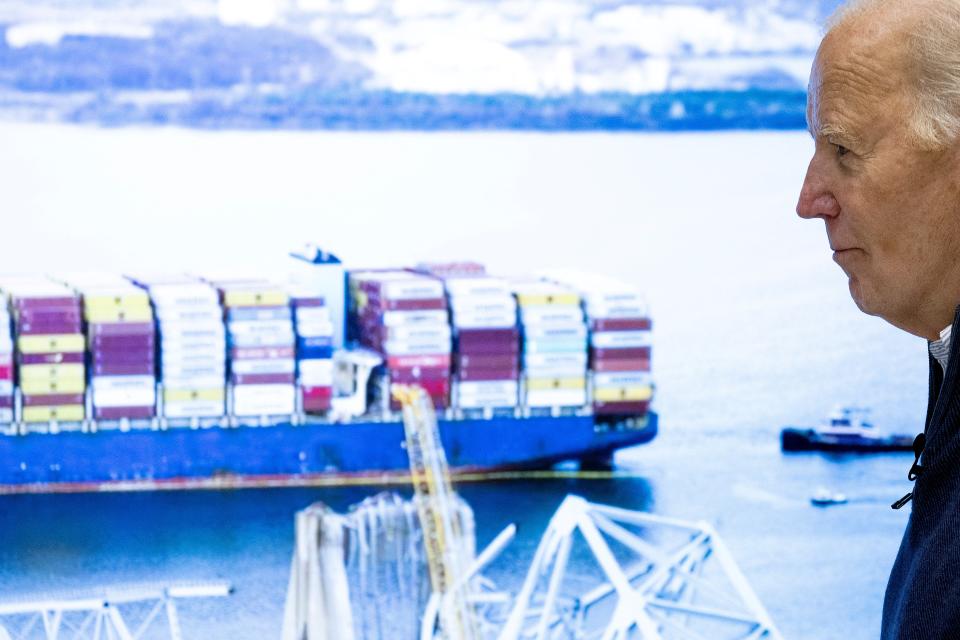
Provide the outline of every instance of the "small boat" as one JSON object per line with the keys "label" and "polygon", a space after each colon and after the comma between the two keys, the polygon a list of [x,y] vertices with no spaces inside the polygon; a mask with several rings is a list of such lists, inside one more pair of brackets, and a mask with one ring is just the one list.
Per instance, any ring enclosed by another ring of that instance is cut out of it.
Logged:
{"label": "small boat", "polygon": [[837,492],[833,492],[826,488],[820,487],[810,499],[812,505],[817,506],[826,506],[842,504],[846,504],[848,500],[844,493]]}
{"label": "small boat", "polygon": [[884,435],[877,430],[869,419],[870,409],[859,407],[837,407],[819,427],[784,427],[781,432],[781,447],[783,451],[815,451],[867,453],[872,452],[911,451],[914,439],[911,435]]}

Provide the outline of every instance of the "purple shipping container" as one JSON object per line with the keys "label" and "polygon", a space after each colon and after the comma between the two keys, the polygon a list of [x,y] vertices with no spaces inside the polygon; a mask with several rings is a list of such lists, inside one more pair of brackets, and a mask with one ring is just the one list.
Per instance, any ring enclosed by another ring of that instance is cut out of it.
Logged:
{"label": "purple shipping container", "polygon": [[111,407],[94,407],[94,413],[95,419],[102,420],[117,420],[125,418],[130,419],[148,419],[155,416],[154,406]]}
{"label": "purple shipping container", "polygon": [[56,406],[84,404],[84,394],[39,394],[33,395],[23,394],[23,406]]}
{"label": "purple shipping container", "polygon": [[153,323],[130,323],[111,322],[107,323],[91,323],[88,328],[88,333],[90,337],[103,336],[154,335],[155,330]]}
{"label": "purple shipping container", "polygon": [[20,353],[18,357],[20,364],[24,365],[39,364],[75,364],[84,362],[84,353],[54,353],[32,354],[26,354]]}
{"label": "purple shipping container", "polygon": [[126,351],[137,350],[142,351],[154,349],[155,341],[153,334],[145,335],[127,335],[105,336],[92,336],[89,341],[89,348],[96,351],[113,350],[122,350]]}

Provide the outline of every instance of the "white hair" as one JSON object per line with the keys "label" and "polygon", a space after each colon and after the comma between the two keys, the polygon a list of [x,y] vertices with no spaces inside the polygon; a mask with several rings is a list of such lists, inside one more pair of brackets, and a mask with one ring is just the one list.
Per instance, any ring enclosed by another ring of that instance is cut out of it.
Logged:
{"label": "white hair", "polygon": [[856,17],[889,7],[909,7],[909,20],[905,22],[908,39],[908,67],[911,71],[908,80],[914,91],[915,103],[911,125],[918,143],[927,149],[943,149],[960,141],[960,0],[853,0],[839,8],[827,22],[827,33]]}

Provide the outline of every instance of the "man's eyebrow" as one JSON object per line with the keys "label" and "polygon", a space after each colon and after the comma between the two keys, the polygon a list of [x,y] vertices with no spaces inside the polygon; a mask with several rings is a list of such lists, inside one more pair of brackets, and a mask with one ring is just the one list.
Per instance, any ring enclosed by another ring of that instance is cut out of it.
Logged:
{"label": "man's eyebrow", "polygon": [[826,139],[833,138],[853,144],[857,144],[861,142],[860,137],[848,128],[839,123],[833,122],[820,122],[815,130],[811,129],[811,134],[816,139],[824,138]]}

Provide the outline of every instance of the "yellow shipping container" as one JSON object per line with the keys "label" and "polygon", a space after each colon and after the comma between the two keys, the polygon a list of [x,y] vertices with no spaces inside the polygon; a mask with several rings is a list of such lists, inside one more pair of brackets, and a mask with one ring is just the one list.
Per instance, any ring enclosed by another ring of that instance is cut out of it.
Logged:
{"label": "yellow shipping container", "polygon": [[77,363],[69,363],[65,364],[57,364],[53,365],[47,364],[21,365],[19,368],[20,381],[33,380],[46,380],[44,381],[75,379],[83,380],[85,372],[84,365]]}
{"label": "yellow shipping container", "polygon": [[22,417],[24,422],[76,421],[80,421],[84,419],[85,415],[84,406],[80,404],[73,405],[45,406],[32,406],[24,407]]}
{"label": "yellow shipping container", "polygon": [[206,401],[221,402],[225,401],[225,392],[223,388],[206,389],[172,389],[164,390],[164,402]]}
{"label": "yellow shipping container", "polygon": [[20,351],[25,354],[58,353],[82,353],[85,349],[85,337],[81,334],[52,334],[50,335],[23,335],[18,338],[17,344]]}
{"label": "yellow shipping container", "polygon": [[20,383],[20,388],[24,394],[32,395],[37,394],[79,394],[84,392],[85,388],[85,380],[82,378],[70,378],[62,380],[36,379],[23,379]]}
{"label": "yellow shipping container", "polygon": [[228,307],[246,307],[269,306],[285,306],[289,304],[289,300],[288,296],[284,291],[275,289],[251,289],[247,290],[237,290],[225,292],[224,301],[224,305]]}
{"label": "yellow shipping container", "polygon": [[644,385],[642,386],[631,386],[615,388],[599,388],[594,390],[594,400],[602,402],[637,402],[651,400],[653,393],[652,387]]}
{"label": "yellow shipping container", "polygon": [[539,305],[580,305],[580,296],[575,293],[566,293],[560,292],[547,294],[537,293],[518,293],[516,297],[520,306]]}
{"label": "yellow shipping container", "polygon": [[85,319],[89,322],[150,322],[153,318],[152,310],[148,304],[147,306],[127,307],[113,307],[105,306],[94,308],[86,308],[84,313]]}
{"label": "yellow shipping container", "polygon": [[84,308],[89,310],[116,309],[120,308],[127,309],[145,307],[149,308],[150,304],[148,295],[144,292],[137,292],[133,292],[118,294],[89,294],[85,295],[83,300]]}
{"label": "yellow shipping container", "polygon": [[527,388],[531,390],[545,390],[554,389],[577,390],[586,388],[586,380],[582,377],[575,377],[573,378],[531,378],[527,379]]}

